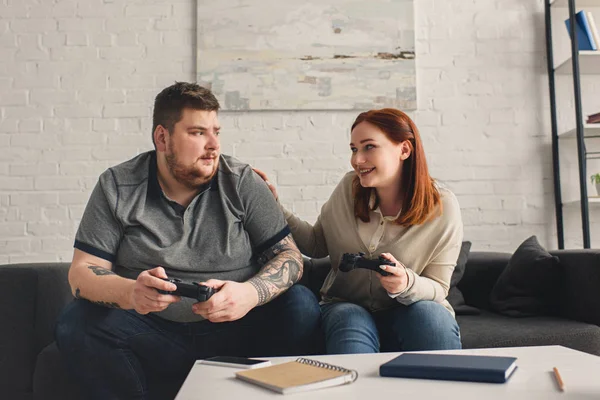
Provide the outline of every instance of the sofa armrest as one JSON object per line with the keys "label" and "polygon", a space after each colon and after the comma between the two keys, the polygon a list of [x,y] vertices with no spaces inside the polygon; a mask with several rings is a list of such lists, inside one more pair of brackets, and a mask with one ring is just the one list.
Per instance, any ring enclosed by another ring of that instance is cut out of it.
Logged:
{"label": "sofa armrest", "polygon": [[470,252],[464,274],[457,286],[463,294],[466,304],[481,309],[490,310],[489,296],[498,278],[510,260],[511,253],[483,252]]}
{"label": "sofa armrest", "polygon": [[34,324],[36,303],[37,273],[29,269],[21,269],[14,265],[1,265],[0,271],[0,393],[9,398],[15,393],[30,392],[32,383],[31,378],[36,355],[33,346],[35,339],[35,328]]}
{"label": "sofa armrest", "polygon": [[304,266],[303,275],[299,283],[309,288],[320,301],[320,290],[331,268],[329,257],[317,259],[304,257]]}
{"label": "sofa armrest", "polygon": [[54,340],[53,332],[55,320],[63,306],[72,298],[67,278],[69,264],[13,264],[0,266],[0,326],[0,377],[0,393],[31,392],[33,370],[37,356],[43,348]]}
{"label": "sofa armrest", "polygon": [[36,264],[31,267],[36,270],[38,277],[37,299],[35,324],[36,338],[36,354],[55,340],[54,335],[54,330],[57,318],[64,307],[73,300],[71,289],[68,280],[69,263],[54,263],[52,264]]}
{"label": "sofa armrest", "polygon": [[557,293],[556,295],[563,299],[561,313],[567,318],[583,322],[591,323],[600,326],[600,249],[585,249],[583,250],[563,250],[551,251],[550,253],[558,257],[564,267],[564,280],[563,293]]}

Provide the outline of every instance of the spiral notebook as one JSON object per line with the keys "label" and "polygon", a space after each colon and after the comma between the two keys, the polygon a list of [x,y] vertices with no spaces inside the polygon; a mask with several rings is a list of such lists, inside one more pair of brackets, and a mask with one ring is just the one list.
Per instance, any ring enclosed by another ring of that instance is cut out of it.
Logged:
{"label": "spiral notebook", "polygon": [[236,373],[236,378],[246,381],[283,394],[294,393],[341,385],[354,382],[359,375],[356,371],[321,362],[314,360],[303,358],[299,358],[294,361],[278,364],[271,366],[262,368],[246,370]]}

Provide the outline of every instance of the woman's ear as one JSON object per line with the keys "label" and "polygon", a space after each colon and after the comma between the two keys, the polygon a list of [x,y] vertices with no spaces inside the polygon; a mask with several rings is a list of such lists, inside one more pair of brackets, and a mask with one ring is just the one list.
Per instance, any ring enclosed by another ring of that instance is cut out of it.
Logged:
{"label": "woman's ear", "polygon": [[153,135],[155,144],[157,151],[164,152],[165,152],[167,148],[167,143],[166,145],[167,138],[165,137],[169,134],[168,132],[162,125],[158,125],[155,130]]}
{"label": "woman's ear", "polygon": [[400,151],[401,149],[400,155],[400,160],[403,161],[410,157],[412,150],[411,146],[408,140],[404,140],[400,145]]}

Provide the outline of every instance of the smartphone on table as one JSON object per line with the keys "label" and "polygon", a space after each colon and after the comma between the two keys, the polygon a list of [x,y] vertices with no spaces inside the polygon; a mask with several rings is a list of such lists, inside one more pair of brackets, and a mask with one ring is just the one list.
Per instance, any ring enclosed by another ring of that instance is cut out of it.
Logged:
{"label": "smartphone on table", "polygon": [[263,360],[250,358],[229,356],[217,356],[209,358],[206,359],[198,360],[197,363],[208,365],[220,366],[237,368],[246,369],[250,369],[262,367],[271,365],[271,361],[267,360]]}

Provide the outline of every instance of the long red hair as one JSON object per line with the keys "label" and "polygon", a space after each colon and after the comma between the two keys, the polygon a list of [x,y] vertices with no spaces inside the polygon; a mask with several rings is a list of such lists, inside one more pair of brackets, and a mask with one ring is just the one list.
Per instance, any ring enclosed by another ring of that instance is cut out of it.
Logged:
{"label": "long red hair", "polygon": [[[403,193],[402,211],[399,216],[394,222],[400,225],[418,225],[437,215],[433,213],[438,205],[441,214],[441,203],[440,194],[433,180],[429,174],[422,142],[417,128],[413,121],[404,112],[390,108],[378,110],[372,110],[359,114],[352,126],[352,130],[360,123],[367,122],[379,128],[392,142],[397,143],[407,141],[411,149],[411,154],[403,163],[401,180]],[[376,188],[361,187],[358,175],[353,180],[354,211],[356,216],[364,222],[369,222],[369,201],[372,193]],[[373,207],[377,208],[378,199]]]}

